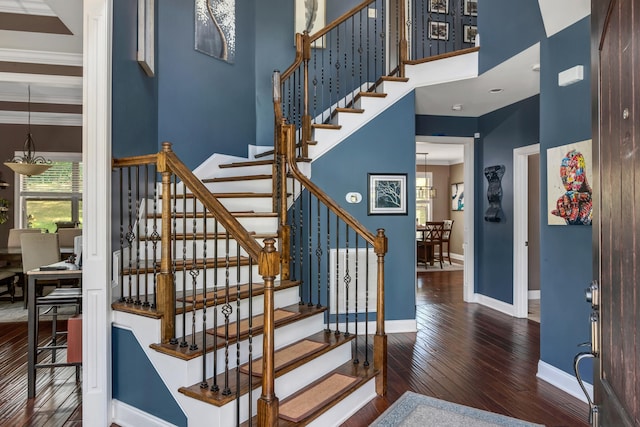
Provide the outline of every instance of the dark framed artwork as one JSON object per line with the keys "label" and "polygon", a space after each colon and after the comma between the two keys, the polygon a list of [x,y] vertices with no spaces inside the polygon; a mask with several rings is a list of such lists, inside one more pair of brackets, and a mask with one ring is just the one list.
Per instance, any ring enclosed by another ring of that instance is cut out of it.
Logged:
{"label": "dark framed artwork", "polygon": [[376,174],[370,173],[368,176],[368,215],[407,215],[407,199],[408,195],[407,186],[407,174]]}
{"label": "dark framed artwork", "polygon": [[475,44],[475,41],[477,33],[477,26],[473,25],[463,25],[463,40],[466,44],[467,43]]}
{"label": "dark framed artwork", "polygon": [[451,209],[454,211],[464,211],[464,182],[460,182],[451,184],[451,201],[452,199]]}
{"label": "dark framed artwork", "polygon": [[449,23],[445,22],[435,21],[429,21],[428,26],[428,34],[430,39],[435,40],[440,40],[449,41]]}
{"label": "dark framed artwork", "polygon": [[449,11],[449,0],[429,0],[428,3],[428,12],[434,13],[438,13],[447,14]]}
{"label": "dark framed artwork", "polygon": [[464,15],[471,16],[477,16],[477,0],[464,0],[464,9],[463,11]]}

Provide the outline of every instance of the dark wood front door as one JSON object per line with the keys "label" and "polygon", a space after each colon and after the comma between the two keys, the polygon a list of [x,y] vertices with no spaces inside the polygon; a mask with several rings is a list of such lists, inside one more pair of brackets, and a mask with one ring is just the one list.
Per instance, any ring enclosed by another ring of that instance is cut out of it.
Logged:
{"label": "dark wood front door", "polygon": [[593,126],[594,159],[597,159],[599,180],[599,207],[594,229],[595,254],[594,259],[600,284],[601,299],[599,308],[600,348],[593,348],[597,353],[594,384],[599,426],[640,426],[640,264],[640,3],[636,0],[592,0],[592,60],[594,108]]}

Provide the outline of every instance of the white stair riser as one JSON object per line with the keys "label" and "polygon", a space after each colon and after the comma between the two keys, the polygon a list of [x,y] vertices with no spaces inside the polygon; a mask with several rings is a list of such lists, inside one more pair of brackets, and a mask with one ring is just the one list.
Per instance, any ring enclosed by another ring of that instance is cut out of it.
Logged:
{"label": "white stair riser", "polygon": [[[296,304],[299,300],[299,292],[297,286],[280,291],[275,292],[274,308],[278,308]],[[222,312],[222,304],[215,307],[207,307],[206,311],[207,322],[206,320],[207,328],[214,328],[214,315],[217,319],[216,325],[219,327],[224,325],[225,317]],[[253,304],[252,311],[254,316],[262,314],[264,306],[264,300],[262,295],[258,295],[253,298]],[[195,311],[195,317],[196,331],[202,331],[203,319],[205,312],[202,308]],[[187,334],[190,334],[194,316],[192,311],[190,311],[190,304],[185,304],[188,311],[185,317],[187,324]],[[248,318],[249,306],[248,300],[242,300],[239,309],[241,319]],[[231,324],[236,321],[236,317],[237,305],[236,301],[231,301],[232,312],[228,319]],[[183,322],[183,315],[176,315],[176,330],[181,330]],[[229,332],[231,334],[235,333],[232,327]],[[232,294],[235,288],[231,288]]]}
{"label": "white stair riser", "polygon": [[[251,232],[260,233],[276,233],[278,228],[278,219],[275,217],[237,217],[238,222],[246,229]],[[162,225],[162,219],[155,219],[155,228],[153,218],[147,220],[146,234],[144,224],[141,224],[139,232],[141,236],[151,236],[155,230],[160,234]],[[176,218],[175,223],[175,232],[181,234],[184,232],[187,234],[193,233],[193,218],[187,218],[184,220],[181,218]],[[212,218],[207,218],[206,223],[207,233],[214,233],[216,230],[215,226],[216,220]],[[196,233],[200,233],[204,232],[204,218],[196,218]],[[218,222],[217,232],[222,234],[225,230],[224,227]],[[173,220],[171,220],[171,230],[174,230]],[[133,233],[137,233],[136,229]]]}
{"label": "white stair riser", "polygon": [[[212,193],[231,192],[254,192],[267,193],[272,191],[272,178],[267,179],[259,179],[232,181],[205,183],[205,185]],[[257,175],[254,172],[253,175]]]}
{"label": "white stair riser", "polygon": [[[212,239],[206,241],[206,258],[212,258],[217,257],[222,258],[229,254],[230,259],[233,261],[239,252],[241,256],[247,257],[247,252],[240,247],[238,252],[238,243],[234,240],[229,240],[227,250],[227,243],[226,239],[220,239],[216,240]],[[195,250],[193,240],[186,240],[178,239],[175,243],[175,253],[173,245],[171,245],[172,255],[175,259],[181,260],[184,258],[191,259],[195,256],[197,258],[204,258],[205,241],[201,240],[195,240]],[[144,260],[155,260],[159,262],[162,247],[161,243],[157,243],[155,250],[152,242],[141,241],[138,248],[135,243],[133,248],[124,251],[126,261],[130,252],[134,261],[137,259]]]}
{"label": "white stair riser", "polygon": [[[252,211],[257,212],[272,212],[272,197],[247,197],[243,198],[233,197],[221,197],[217,199],[226,209],[232,212]],[[171,201],[171,210],[179,213],[186,212],[194,212],[194,199],[178,199],[175,202]],[[154,211],[153,201],[149,199],[147,209],[150,214],[161,211],[161,201],[159,201]],[[203,205],[200,201],[196,200],[195,205],[195,211],[199,213],[203,213]],[[271,193],[272,189],[271,186],[266,192],[259,191],[255,189],[250,190],[255,193]],[[135,215],[135,207],[134,205],[132,214]]]}
{"label": "white stair riser", "polygon": [[[137,284],[140,283],[140,293],[144,292],[146,282],[149,294],[153,294],[153,287],[154,279],[153,273],[133,275],[124,275],[122,278],[125,296],[137,294]],[[217,284],[217,286],[225,286],[227,278],[227,269],[220,267],[216,273],[213,269],[207,269],[206,277],[207,283],[207,287],[210,288]],[[177,290],[181,290],[184,282],[186,285],[187,291],[191,291],[193,284],[193,279],[188,268],[186,271],[180,270],[176,271],[175,276],[175,285]],[[230,267],[228,271],[228,279],[231,286],[235,286],[237,282],[237,271],[236,267]],[[246,266],[240,268],[240,284],[248,283],[249,279],[249,268]],[[204,274],[201,269],[200,272],[196,277],[195,283],[197,291],[203,289]],[[253,266],[252,278],[254,283],[262,283],[262,278],[258,273],[258,265]],[[125,260],[123,266],[128,269],[128,262]],[[115,278],[118,284],[121,278]],[[131,293],[128,292],[131,288]]]}

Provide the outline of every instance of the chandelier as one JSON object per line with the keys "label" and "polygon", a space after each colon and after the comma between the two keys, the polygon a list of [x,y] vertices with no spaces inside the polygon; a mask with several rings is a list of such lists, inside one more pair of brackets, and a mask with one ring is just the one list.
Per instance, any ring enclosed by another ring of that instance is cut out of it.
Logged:
{"label": "chandelier", "polygon": [[17,156],[4,163],[4,164],[16,173],[28,176],[38,175],[41,174],[47,170],[52,166],[51,161],[46,159],[42,156],[35,155],[35,146],[30,126],[30,86],[28,86],[28,128],[27,137],[24,143],[23,150],[23,156]]}

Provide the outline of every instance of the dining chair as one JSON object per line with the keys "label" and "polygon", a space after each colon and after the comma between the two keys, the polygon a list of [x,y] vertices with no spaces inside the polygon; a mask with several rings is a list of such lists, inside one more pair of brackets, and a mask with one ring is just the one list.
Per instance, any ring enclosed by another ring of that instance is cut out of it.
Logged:
{"label": "dining chair", "polygon": [[74,248],[74,240],[76,236],[82,236],[82,228],[59,228],[57,232],[59,239],[59,244],[60,248]]}
{"label": "dining chair", "polygon": [[[24,286],[25,282],[22,268],[18,262],[10,262],[0,266],[0,285],[6,285],[8,290],[0,292],[0,295],[9,295],[9,300],[13,303],[15,300],[15,294],[17,288],[23,287],[23,296],[24,294]],[[25,233],[41,233],[41,229],[17,229],[13,228],[9,230],[9,234],[7,242],[7,249],[20,251],[20,236]],[[26,297],[25,299],[25,308],[26,306]]]}
{"label": "dining chair", "polygon": [[444,220],[444,225],[442,239],[442,250],[445,250],[444,246],[446,243],[446,255],[450,265],[452,265],[450,254],[450,239],[452,231],[454,220]]}
{"label": "dining chair", "polygon": [[[60,253],[58,235],[53,233],[25,233],[20,236],[22,259],[22,273],[25,278],[28,271],[50,264],[60,261]],[[38,285],[38,295],[42,294],[44,285],[54,285],[59,288],[59,281],[46,282],[41,280]],[[23,290],[25,305],[26,306],[28,292],[30,291],[25,282]]]}
{"label": "dining chair", "polygon": [[437,259],[442,269],[442,239],[444,224],[442,221],[436,222],[431,222],[427,222],[423,231],[423,239],[417,242],[418,245],[419,261],[422,260],[432,266],[436,258],[436,249],[438,250],[437,255]]}

